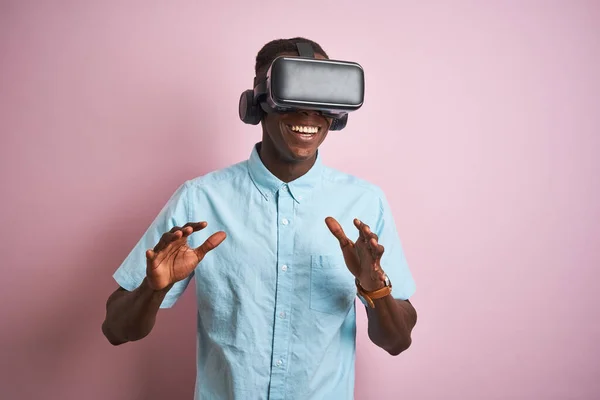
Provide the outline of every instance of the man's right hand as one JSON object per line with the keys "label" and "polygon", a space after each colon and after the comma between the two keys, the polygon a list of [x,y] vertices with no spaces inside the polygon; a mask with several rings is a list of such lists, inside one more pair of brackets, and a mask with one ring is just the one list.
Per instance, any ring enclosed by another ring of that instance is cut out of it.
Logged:
{"label": "man's right hand", "polygon": [[205,222],[189,223],[182,227],[175,227],[163,235],[157,245],[152,249],[147,250],[146,254],[147,262],[147,283],[153,290],[159,291],[171,286],[175,283],[184,279],[190,275],[207,253],[215,248],[226,239],[226,233],[222,231],[217,232],[212,235],[200,246],[194,249],[190,248],[188,244],[187,239],[192,233],[204,229],[207,225],[206,221]]}

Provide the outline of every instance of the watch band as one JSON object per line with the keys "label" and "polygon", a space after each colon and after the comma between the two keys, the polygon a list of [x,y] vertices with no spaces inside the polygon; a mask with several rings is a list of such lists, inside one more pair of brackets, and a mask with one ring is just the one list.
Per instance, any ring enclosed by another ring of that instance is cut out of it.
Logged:
{"label": "watch band", "polygon": [[359,297],[363,303],[371,308],[375,308],[374,302],[373,300],[379,299],[387,296],[391,294],[392,290],[392,285],[389,279],[386,274],[385,287],[370,292],[365,290],[360,284],[359,280],[355,277],[355,282],[357,290]]}

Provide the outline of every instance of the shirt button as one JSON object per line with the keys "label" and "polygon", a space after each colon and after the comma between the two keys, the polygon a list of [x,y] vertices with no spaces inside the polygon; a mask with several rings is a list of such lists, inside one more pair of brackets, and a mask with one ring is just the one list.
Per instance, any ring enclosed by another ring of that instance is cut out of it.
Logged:
{"label": "shirt button", "polygon": [[281,319],[285,319],[286,317],[286,313],[284,312],[280,312],[279,316]]}
{"label": "shirt button", "polygon": [[283,362],[282,360],[277,360],[276,365],[278,366],[282,366]]}
{"label": "shirt button", "polygon": [[284,218],[283,218],[281,222],[282,222],[283,225],[288,225],[289,221],[288,219]]}
{"label": "shirt button", "polygon": [[284,265],[281,267],[282,271],[287,271],[288,268],[287,265]]}

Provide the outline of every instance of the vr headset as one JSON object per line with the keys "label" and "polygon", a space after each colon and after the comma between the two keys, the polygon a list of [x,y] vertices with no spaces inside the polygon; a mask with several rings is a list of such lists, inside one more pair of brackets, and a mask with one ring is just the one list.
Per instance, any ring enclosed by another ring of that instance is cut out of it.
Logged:
{"label": "vr headset", "polygon": [[271,64],[264,78],[254,78],[254,90],[247,90],[241,94],[239,105],[239,116],[244,123],[256,125],[260,122],[265,113],[282,113],[306,110],[316,111],[324,116],[333,119],[329,130],[342,130],[346,125],[349,112],[357,110],[362,106],[364,99],[364,72],[361,66],[355,62],[316,59],[311,45],[307,43],[297,43],[299,57],[281,56],[276,58]]}

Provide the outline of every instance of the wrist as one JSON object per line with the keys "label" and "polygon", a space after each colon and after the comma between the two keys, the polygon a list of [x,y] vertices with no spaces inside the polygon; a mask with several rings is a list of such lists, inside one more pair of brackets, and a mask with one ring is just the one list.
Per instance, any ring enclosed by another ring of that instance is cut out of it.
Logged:
{"label": "wrist", "polygon": [[371,292],[381,289],[385,287],[385,283],[383,281],[377,280],[367,279],[363,280],[357,279],[357,282],[364,291]]}
{"label": "wrist", "polygon": [[[360,282],[358,278],[355,279],[355,282],[357,290],[357,295],[362,302],[367,306],[371,308],[375,308],[374,300],[382,299],[391,295],[392,289],[392,285],[387,275],[384,275],[385,281],[373,282],[365,288]],[[370,278],[368,282],[371,282]]]}
{"label": "wrist", "polygon": [[159,289],[154,288],[150,283],[148,277],[145,277],[142,282],[140,286],[140,289],[148,291],[158,295],[166,295],[167,292],[171,289],[173,285],[172,283],[163,288]]}

